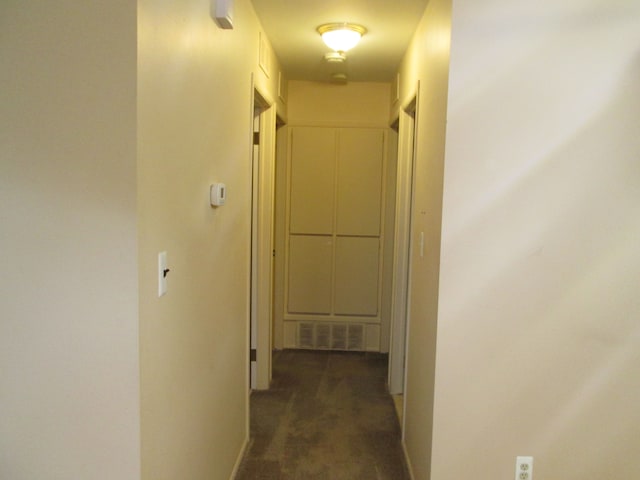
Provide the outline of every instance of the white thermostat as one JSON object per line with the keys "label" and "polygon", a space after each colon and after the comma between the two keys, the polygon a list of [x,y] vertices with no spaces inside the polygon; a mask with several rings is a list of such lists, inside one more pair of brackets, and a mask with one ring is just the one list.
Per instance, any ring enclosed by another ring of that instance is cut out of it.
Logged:
{"label": "white thermostat", "polygon": [[213,206],[221,206],[225,204],[226,196],[226,188],[225,184],[221,183],[213,183],[210,188],[210,204]]}

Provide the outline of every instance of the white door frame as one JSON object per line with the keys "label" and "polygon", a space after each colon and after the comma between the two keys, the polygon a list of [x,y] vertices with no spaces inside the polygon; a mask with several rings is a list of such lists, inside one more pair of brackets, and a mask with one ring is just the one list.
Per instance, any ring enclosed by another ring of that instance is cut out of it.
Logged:
{"label": "white door frame", "polygon": [[[253,86],[252,119],[255,111],[259,111],[259,118],[255,120],[259,127],[259,150],[257,162],[257,172],[252,171],[253,178],[257,181],[252,181],[252,196],[256,199],[255,210],[252,204],[251,275],[250,321],[251,325],[251,349],[255,348],[255,369],[250,376],[250,388],[260,390],[269,389],[272,374],[271,367],[272,341],[271,337],[273,285],[273,245],[275,154],[276,111],[274,102],[254,84]],[[251,133],[253,139],[253,127]]]}
{"label": "white door frame", "polygon": [[399,111],[398,171],[397,176],[396,203],[396,218],[393,263],[394,267],[392,292],[390,349],[389,360],[389,389],[391,394],[403,394],[405,386],[405,366],[409,316],[408,308],[410,285],[411,215],[413,203],[415,158],[417,123],[417,113],[419,84],[415,92]]}

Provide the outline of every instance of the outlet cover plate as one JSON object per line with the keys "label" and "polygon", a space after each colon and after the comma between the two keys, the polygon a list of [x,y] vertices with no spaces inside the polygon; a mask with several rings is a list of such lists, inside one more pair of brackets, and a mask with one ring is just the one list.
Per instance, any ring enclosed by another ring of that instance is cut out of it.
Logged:
{"label": "outlet cover plate", "polygon": [[533,456],[517,456],[516,461],[515,480],[533,480]]}

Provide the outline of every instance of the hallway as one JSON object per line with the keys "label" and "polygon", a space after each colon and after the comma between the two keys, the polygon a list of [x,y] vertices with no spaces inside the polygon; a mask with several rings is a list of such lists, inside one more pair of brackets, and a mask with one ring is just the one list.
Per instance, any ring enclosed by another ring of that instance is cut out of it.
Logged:
{"label": "hallway", "polygon": [[275,353],[273,382],[270,391],[254,391],[251,396],[251,439],[236,480],[273,479],[400,480],[408,478],[400,441],[400,431],[392,399],[386,390],[387,355],[365,353],[293,350],[286,350]]}
{"label": "hallway", "polygon": [[[0,4],[0,244],[3,255],[0,304],[0,479],[232,480],[247,452],[242,478],[402,478],[398,429],[385,388],[384,352],[389,351],[392,393],[403,391],[403,453],[414,480],[513,479],[519,455],[535,458],[535,480],[640,479],[640,462],[636,461],[640,432],[640,91],[640,0],[515,1],[429,0],[401,30],[408,42],[389,63],[386,49],[398,36],[386,32],[404,3],[420,6],[418,1],[128,0],[113,2],[2,0]],[[363,193],[359,166],[345,170],[340,152],[346,130],[383,129],[385,137],[383,169],[382,195]],[[306,73],[330,74],[318,26],[335,21],[354,22],[368,29],[360,44],[348,53],[346,84],[309,78]],[[306,170],[295,170],[298,129],[333,129],[330,166],[310,155]],[[257,333],[257,370],[269,386],[271,351],[277,349],[274,390],[249,396],[251,333]],[[344,219],[364,220],[351,201],[381,206],[379,228],[342,229]],[[381,77],[358,76],[358,65],[368,57],[372,67],[393,67]],[[279,45],[296,51],[309,67],[296,70]],[[224,183],[225,205],[211,205],[211,185]],[[255,135],[254,107],[265,102],[260,136]],[[338,346],[371,353],[317,353],[309,349],[331,348]],[[228,9],[234,28],[221,28],[218,4]],[[310,211],[291,210],[286,185]],[[254,139],[266,160],[253,170]],[[264,321],[250,330],[252,305]],[[255,184],[259,184],[258,217],[252,215]],[[263,11],[283,25],[270,29]],[[304,204],[309,192],[328,193]],[[323,274],[307,274],[306,261]],[[367,283],[350,279],[365,271]]]}

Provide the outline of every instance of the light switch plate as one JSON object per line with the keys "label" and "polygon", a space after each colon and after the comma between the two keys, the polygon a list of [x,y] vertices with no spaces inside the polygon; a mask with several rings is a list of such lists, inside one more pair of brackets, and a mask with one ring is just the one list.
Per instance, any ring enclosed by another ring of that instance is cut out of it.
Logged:
{"label": "light switch plate", "polygon": [[210,202],[211,206],[217,207],[225,205],[226,200],[226,185],[223,183],[215,183],[210,186]]}
{"label": "light switch plate", "polygon": [[167,291],[167,279],[166,275],[167,267],[167,252],[163,251],[158,254],[158,297],[165,295]]}

